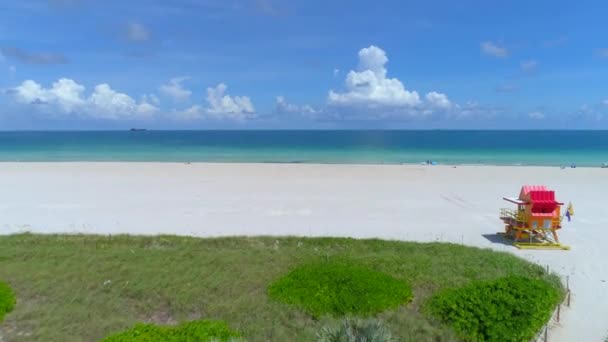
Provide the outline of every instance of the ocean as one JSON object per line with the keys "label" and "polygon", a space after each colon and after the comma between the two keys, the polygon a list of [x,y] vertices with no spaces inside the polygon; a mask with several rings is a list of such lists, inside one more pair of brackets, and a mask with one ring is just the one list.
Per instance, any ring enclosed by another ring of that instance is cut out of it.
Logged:
{"label": "ocean", "polygon": [[307,130],[287,131],[283,130],[251,131],[128,131],[70,132],[0,132],[0,161],[42,162],[91,161],[218,162],[301,163],[411,164],[417,164],[432,161],[439,164],[537,165],[598,166],[608,162],[608,131],[460,131],[445,130],[423,131],[355,131]]}

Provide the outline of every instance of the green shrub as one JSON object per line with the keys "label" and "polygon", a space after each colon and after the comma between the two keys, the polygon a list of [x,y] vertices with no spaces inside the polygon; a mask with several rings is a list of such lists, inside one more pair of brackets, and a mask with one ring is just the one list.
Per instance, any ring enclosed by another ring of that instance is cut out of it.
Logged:
{"label": "green shrub", "polygon": [[412,293],[410,288],[405,282],[395,279],[389,275],[347,262],[322,262],[302,266],[295,269],[269,287],[269,295],[273,298],[284,303],[295,305],[316,317],[326,314],[340,316],[349,314],[366,316],[371,315],[408,302],[412,299]]}
{"label": "green shrub", "polygon": [[4,317],[8,312],[12,311],[16,302],[15,296],[13,292],[10,287],[6,284],[0,281],[0,323],[4,318]]}
{"label": "green shrub", "polygon": [[329,326],[322,329],[317,336],[317,342],[391,342],[396,341],[388,329],[378,320],[352,320],[348,319],[343,321],[337,326]]}
{"label": "green shrub", "polygon": [[433,316],[450,325],[462,339],[474,341],[530,341],[547,322],[560,299],[560,291],[543,280],[512,276],[494,280],[476,282],[461,288],[445,290],[431,298],[428,302],[426,308]]}
{"label": "green shrub", "polygon": [[227,324],[221,321],[208,321],[202,320],[189,322],[176,326],[160,326],[152,324],[138,324],[130,330],[110,336],[102,340],[102,342],[131,342],[135,341],[140,342],[196,342],[219,341],[232,341],[238,338],[239,334],[231,330]]}

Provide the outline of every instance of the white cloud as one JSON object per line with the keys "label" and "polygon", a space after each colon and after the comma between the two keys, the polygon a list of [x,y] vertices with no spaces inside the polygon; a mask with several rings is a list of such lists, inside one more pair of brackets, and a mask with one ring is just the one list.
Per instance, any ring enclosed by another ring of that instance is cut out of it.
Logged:
{"label": "white cloud", "polygon": [[372,108],[387,107],[409,107],[418,105],[421,103],[419,95],[416,91],[407,91],[399,80],[395,78],[386,78],[387,70],[385,66],[388,61],[386,54],[382,49],[372,45],[359,51],[359,64],[357,71],[351,70],[348,74],[346,80],[346,92],[340,93],[329,90],[328,103],[335,106],[352,106]]}
{"label": "white cloud", "polygon": [[508,57],[509,53],[508,49],[504,47],[498,45],[490,41],[484,41],[486,42],[482,42],[480,46],[481,52],[487,55],[493,56],[495,57],[504,58]]}
{"label": "white cloud", "polygon": [[584,121],[591,122],[599,122],[603,121],[605,113],[598,105],[588,105],[586,104],[581,106],[579,110],[571,119],[574,122]]}
{"label": "white cloud", "polygon": [[288,103],[283,96],[278,96],[276,99],[275,107],[275,111],[279,113],[289,113],[298,112],[299,110],[299,106],[292,104]]}
{"label": "white cloud", "polygon": [[184,110],[176,110],[172,112],[175,119],[188,121],[193,120],[209,119],[214,120],[220,120],[227,119],[241,122],[256,117],[255,113],[255,109],[249,97],[245,96],[234,96],[226,95],[227,86],[221,83],[214,87],[207,88],[207,97],[208,107],[204,107],[200,105],[194,105]]}
{"label": "white cloud", "polygon": [[450,102],[448,98],[445,94],[439,93],[432,91],[434,92],[427,93],[425,97],[427,101],[427,102],[431,107],[444,109],[448,109],[452,107],[452,103]]}
{"label": "white cloud", "polygon": [[182,82],[183,82],[189,79],[189,77],[176,77],[169,80],[167,84],[162,85],[159,87],[159,91],[164,94],[176,100],[181,101],[188,99],[192,93],[190,90],[186,89],[182,86]]}
{"label": "white cloud", "polygon": [[14,88],[12,92],[15,96],[16,100],[22,103],[31,103],[37,100],[47,103],[49,94],[46,90],[42,89],[41,85],[31,80],[26,80],[19,86]]}
{"label": "white cloud", "polygon": [[201,119],[205,117],[205,111],[203,107],[199,105],[195,105],[185,110],[181,110],[175,111],[174,110],[173,117],[178,120],[190,121],[197,120]]}
{"label": "white cloud", "polygon": [[88,100],[89,110],[93,112],[95,116],[102,118],[116,119],[126,116],[137,116],[141,115],[146,116],[152,114],[157,108],[146,102],[137,104],[135,100],[126,94],[115,91],[107,84],[101,84],[96,86],[93,93]]}
{"label": "white cloud", "polygon": [[468,120],[483,120],[495,118],[497,116],[504,113],[504,108],[487,106],[483,106],[476,102],[472,101],[469,101],[462,105],[454,104],[452,109],[445,112],[445,119]]}
{"label": "white cloud", "polygon": [[158,97],[154,94],[146,94],[148,95],[143,95],[141,98],[141,102],[149,103],[154,105],[156,106],[160,105],[160,101]]}
{"label": "white cloud", "polygon": [[255,109],[249,97],[245,96],[233,96],[225,95],[227,88],[226,84],[221,83],[214,87],[207,88],[207,99],[209,106],[206,112],[212,116],[218,118],[228,118],[240,121],[254,116]]}
{"label": "white cloud", "polygon": [[526,61],[522,61],[520,64],[521,70],[526,73],[533,73],[537,70],[539,63],[535,60],[528,60]]}
{"label": "white cloud", "polygon": [[139,103],[126,94],[115,91],[107,84],[100,84],[95,87],[93,92],[89,97],[85,97],[85,87],[70,79],[62,78],[57,81],[49,88],[45,88],[33,80],[25,80],[20,86],[13,88],[11,92],[17,101],[23,103],[45,105],[44,109],[54,112],[58,111],[64,114],[86,115],[90,117],[107,119],[140,118],[149,116],[158,111],[158,107],[149,102],[149,97],[143,97]]}
{"label": "white cloud", "polygon": [[69,79],[62,78],[55,82],[51,88],[44,88],[39,84],[32,80],[26,80],[19,86],[12,90],[18,102],[29,104],[31,103],[42,104],[47,104],[55,106],[63,112],[68,113],[79,107],[84,105],[85,101],[82,97],[85,87]]}
{"label": "white cloud", "polygon": [[288,103],[283,96],[277,96],[276,100],[274,112],[278,114],[299,114],[305,117],[309,117],[318,112],[318,111],[309,105],[302,105],[302,106],[294,104]]}
{"label": "white cloud", "polygon": [[539,111],[535,111],[528,114],[529,118],[535,120],[540,120],[545,118],[545,114]]}
{"label": "white cloud", "polygon": [[138,23],[129,23],[126,28],[126,37],[129,41],[136,42],[144,42],[149,40],[150,39],[150,35],[147,29],[142,25]]}
{"label": "white cloud", "polygon": [[[373,46],[359,50],[359,63],[357,69],[349,72],[346,78],[346,92],[340,93],[333,90],[329,90],[328,101],[329,109],[322,111],[326,114],[332,112],[344,114],[343,119],[347,117],[359,120],[391,119],[398,120],[433,118],[440,115],[456,117],[463,108],[451,102],[446,94],[435,91],[428,92],[422,99],[416,91],[407,91],[399,79],[386,77],[388,72],[386,66],[388,59],[386,53],[381,48]],[[287,111],[293,110],[294,105],[284,103],[284,99],[277,99],[277,108]]]}

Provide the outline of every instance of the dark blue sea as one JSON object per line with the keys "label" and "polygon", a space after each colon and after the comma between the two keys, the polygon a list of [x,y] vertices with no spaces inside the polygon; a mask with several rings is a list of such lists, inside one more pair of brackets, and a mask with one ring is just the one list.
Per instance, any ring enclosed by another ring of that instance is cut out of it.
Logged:
{"label": "dark blue sea", "polygon": [[0,161],[127,161],[182,162],[258,162],[281,163],[317,163],[414,164],[433,161],[439,164],[544,165],[559,165],[598,166],[608,162],[608,131],[406,131],[303,131],[282,131],[121,131],[87,132],[0,132]]}

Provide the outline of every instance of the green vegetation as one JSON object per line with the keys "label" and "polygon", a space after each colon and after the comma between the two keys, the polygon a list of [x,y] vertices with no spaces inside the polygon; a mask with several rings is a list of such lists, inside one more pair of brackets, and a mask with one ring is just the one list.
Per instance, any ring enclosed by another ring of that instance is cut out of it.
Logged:
{"label": "green vegetation", "polygon": [[239,334],[231,330],[226,323],[219,321],[209,321],[201,320],[189,322],[176,326],[160,326],[152,324],[138,324],[133,328],[124,332],[110,336],[102,340],[102,342],[186,342],[190,341],[194,342],[223,341],[232,341],[239,337]]}
{"label": "green vegetation", "polygon": [[509,254],[451,244],[322,238],[237,238],[203,239],[185,237],[73,236],[28,235],[0,236],[0,279],[7,281],[18,295],[18,304],[0,326],[0,332],[5,342],[20,341],[97,341],[130,328],[140,322],[167,325],[202,319],[221,320],[240,333],[245,341],[313,341],[321,329],[335,320],[329,316],[314,318],[297,308],[269,298],[268,287],[297,267],[323,261],[346,260],[408,282],[414,298],[409,304],[381,312],[373,317],[384,322],[395,338],[401,341],[456,340],[455,332],[449,327],[419,311],[427,299],[442,289],[464,286],[476,280],[490,280],[511,275],[548,279],[552,284],[558,284],[558,278],[547,276],[543,268]]}
{"label": "green vegetation", "polygon": [[13,310],[16,300],[13,292],[9,286],[6,283],[0,282],[0,322],[4,321],[3,320],[5,315],[9,312]]}
{"label": "green vegetation", "polygon": [[323,328],[317,337],[317,342],[392,342],[397,341],[382,322],[378,320],[369,320],[365,321],[346,319],[336,326],[330,326]]}
{"label": "green vegetation", "polygon": [[560,291],[543,280],[512,276],[494,280],[475,282],[462,288],[450,289],[444,291],[433,297],[429,302],[429,310],[433,315],[452,326],[460,337],[467,340],[476,341],[530,341],[547,322],[560,299]]}
{"label": "green vegetation", "polygon": [[284,303],[293,304],[316,317],[326,314],[337,316],[349,315],[368,316],[411,301],[412,296],[411,290],[407,284],[384,273],[375,271],[349,262],[341,261],[330,261],[300,266],[270,286],[269,291],[270,296]]}

